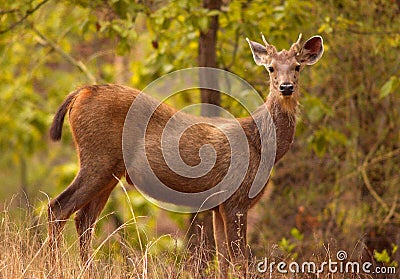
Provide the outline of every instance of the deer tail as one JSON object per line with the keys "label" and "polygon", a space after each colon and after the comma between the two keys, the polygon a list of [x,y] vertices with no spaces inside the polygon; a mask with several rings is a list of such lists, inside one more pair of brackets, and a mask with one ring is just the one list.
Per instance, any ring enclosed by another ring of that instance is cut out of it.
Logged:
{"label": "deer tail", "polygon": [[64,119],[67,112],[70,109],[71,103],[76,97],[79,94],[80,90],[76,90],[68,95],[64,101],[58,109],[54,117],[50,130],[50,138],[54,141],[59,141],[61,138]]}

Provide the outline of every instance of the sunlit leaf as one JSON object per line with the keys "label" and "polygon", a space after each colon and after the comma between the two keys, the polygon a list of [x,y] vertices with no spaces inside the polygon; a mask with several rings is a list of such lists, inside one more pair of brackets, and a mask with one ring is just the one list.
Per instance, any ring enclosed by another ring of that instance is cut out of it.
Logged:
{"label": "sunlit leaf", "polygon": [[395,76],[392,76],[381,88],[379,97],[382,98],[386,97],[387,96],[392,93],[399,88],[400,82],[399,83],[399,78]]}

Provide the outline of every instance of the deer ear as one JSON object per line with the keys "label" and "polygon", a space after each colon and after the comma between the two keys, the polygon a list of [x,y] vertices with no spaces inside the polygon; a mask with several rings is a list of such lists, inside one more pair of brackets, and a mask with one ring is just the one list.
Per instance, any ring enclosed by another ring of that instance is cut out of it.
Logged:
{"label": "deer ear", "polygon": [[248,42],[252,52],[255,63],[260,66],[267,63],[267,59],[268,53],[266,47],[256,42],[254,42],[246,38],[247,42]]}
{"label": "deer ear", "polygon": [[323,40],[321,36],[314,36],[305,42],[298,55],[296,58],[299,63],[303,63],[307,65],[312,65],[316,63],[321,57],[324,51]]}

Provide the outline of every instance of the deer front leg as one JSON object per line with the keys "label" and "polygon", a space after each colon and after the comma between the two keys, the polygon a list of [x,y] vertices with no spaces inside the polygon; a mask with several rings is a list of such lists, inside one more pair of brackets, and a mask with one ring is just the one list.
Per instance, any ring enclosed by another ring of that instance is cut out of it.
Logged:
{"label": "deer front leg", "polygon": [[229,209],[224,206],[220,206],[221,213],[224,221],[225,230],[226,238],[228,245],[228,249],[231,260],[234,265],[234,274],[242,277],[239,278],[246,278],[248,267],[248,254],[246,232],[247,234],[247,210],[242,210],[238,209],[230,208]]}
{"label": "deer front leg", "polygon": [[223,279],[228,277],[229,263],[229,259],[228,246],[227,246],[225,230],[224,223],[222,216],[218,210],[213,210],[213,219],[214,235],[216,247],[217,259],[218,264],[217,277],[219,279]]}

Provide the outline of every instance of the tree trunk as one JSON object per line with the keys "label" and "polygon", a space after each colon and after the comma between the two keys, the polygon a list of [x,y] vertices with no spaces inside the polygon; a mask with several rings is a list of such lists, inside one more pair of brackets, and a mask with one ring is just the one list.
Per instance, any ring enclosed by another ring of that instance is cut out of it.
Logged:
{"label": "tree trunk", "polygon": [[[219,27],[218,16],[217,15],[210,18],[209,27],[205,32],[201,31],[200,33],[198,53],[198,63],[199,67],[208,67],[217,68],[216,46],[217,42],[217,32]],[[221,98],[219,92],[214,90],[206,89],[201,89],[201,99],[202,103],[212,104],[216,106],[220,106],[220,102]],[[206,76],[200,72],[200,84],[201,86],[205,84],[210,85],[214,88],[218,88],[218,81],[214,75],[210,75]],[[203,0],[203,7],[209,10],[220,10],[221,6],[221,0]],[[205,116],[218,116],[219,112],[218,108],[209,106],[202,106],[201,114]]]}
{"label": "tree trunk", "polygon": [[[193,214],[191,219],[192,221],[191,226],[189,229],[189,248],[193,250],[197,250],[197,255],[202,255],[201,259],[203,263],[212,260],[215,248],[213,230],[212,211],[207,211],[205,212],[201,212],[195,215]],[[217,42],[217,33],[219,25],[218,19],[218,15],[217,15],[210,18],[209,27],[206,31],[200,33],[198,55],[198,63],[199,67],[208,67],[217,68],[216,46]],[[212,104],[219,107],[220,105],[221,99],[219,91],[207,89],[200,89],[201,93],[201,99],[202,103]],[[199,80],[201,86],[205,84],[210,85],[214,88],[218,88],[218,81],[214,75],[205,75],[200,72]],[[201,115],[211,117],[219,116],[219,111],[217,107],[203,105],[201,109]],[[203,7],[209,10],[220,10],[222,1],[220,0],[203,0]]]}

